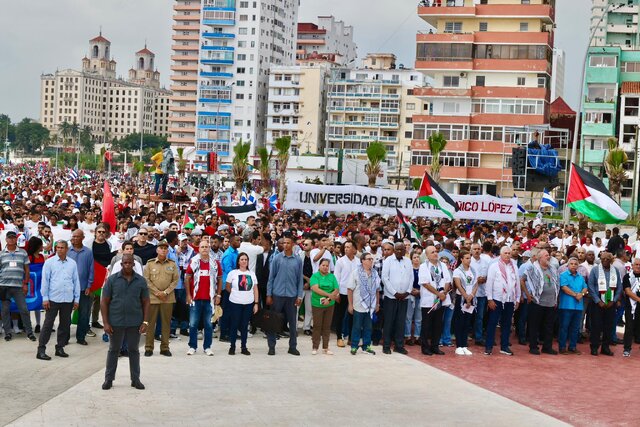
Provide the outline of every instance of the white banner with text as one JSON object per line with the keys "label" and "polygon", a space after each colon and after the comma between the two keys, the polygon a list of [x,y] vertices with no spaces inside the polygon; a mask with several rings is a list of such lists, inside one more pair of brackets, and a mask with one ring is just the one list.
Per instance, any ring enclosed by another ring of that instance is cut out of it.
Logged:
{"label": "white banner with text", "polygon": [[[400,209],[403,214],[412,217],[422,217],[441,218],[446,216],[443,212],[432,206],[417,199],[418,191],[414,191],[371,188],[353,185],[339,186],[307,184],[294,182],[288,182],[287,187],[287,193],[285,205],[285,209],[294,209],[339,212],[359,212],[384,215],[396,215],[396,209]],[[517,221],[517,198],[499,198],[487,195],[451,195],[452,199],[457,203],[459,211],[455,213],[455,219],[466,219],[513,222]]]}

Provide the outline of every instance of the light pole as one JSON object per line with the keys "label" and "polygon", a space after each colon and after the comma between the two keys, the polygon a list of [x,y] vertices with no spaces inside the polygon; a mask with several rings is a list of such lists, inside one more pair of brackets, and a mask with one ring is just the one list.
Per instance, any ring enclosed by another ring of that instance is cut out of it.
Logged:
{"label": "light pole", "polygon": [[[574,126],[571,156],[571,162],[568,169],[569,171],[569,176],[566,189],[565,190],[565,200],[563,214],[563,224],[569,224],[569,210],[567,202],[568,191],[571,186],[571,175],[573,171],[573,165],[576,161],[578,140],[578,135],[582,118],[582,112],[584,97],[586,66],[590,47],[600,24],[608,13],[628,4],[625,3],[616,5],[612,8],[610,3],[605,9],[601,17],[595,25],[593,30],[590,35],[586,51],[585,49],[582,65],[581,76],[580,80],[581,84],[580,94],[578,106],[578,112]],[[638,0],[634,0],[634,4],[638,2]]]}
{"label": "light pole", "polygon": [[5,131],[5,165],[9,164],[8,163],[8,149],[9,145],[8,134],[9,126],[10,122],[8,117],[7,116]]}

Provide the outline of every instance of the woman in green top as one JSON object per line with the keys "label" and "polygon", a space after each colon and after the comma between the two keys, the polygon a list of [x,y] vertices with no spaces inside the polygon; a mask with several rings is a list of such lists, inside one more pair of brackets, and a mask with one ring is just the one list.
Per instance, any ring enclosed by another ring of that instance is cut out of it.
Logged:
{"label": "woman in green top", "polygon": [[320,261],[318,272],[314,273],[310,279],[312,312],[313,316],[312,355],[317,354],[321,336],[323,343],[323,352],[328,355],[334,354],[328,348],[330,336],[330,330],[333,314],[335,301],[339,299],[339,285],[335,276],[329,272],[329,268],[330,264],[328,259],[324,258]]}

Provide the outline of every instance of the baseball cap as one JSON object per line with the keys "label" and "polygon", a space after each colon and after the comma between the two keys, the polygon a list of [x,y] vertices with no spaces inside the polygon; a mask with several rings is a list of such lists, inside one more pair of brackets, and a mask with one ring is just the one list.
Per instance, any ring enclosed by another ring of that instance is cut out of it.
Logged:
{"label": "baseball cap", "polygon": [[531,256],[532,255],[530,250],[526,250],[522,255],[523,257],[527,257],[530,258]]}
{"label": "baseball cap", "polygon": [[169,245],[167,241],[165,240],[161,240],[157,245],[158,247],[163,246],[168,247]]}
{"label": "baseball cap", "polygon": [[5,236],[7,238],[15,238],[17,237],[17,233],[14,231],[8,231]]}
{"label": "baseball cap", "polygon": [[178,237],[179,241],[188,240],[189,236],[185,235],[187,234],[181,233],[183,234],[179,234]]}

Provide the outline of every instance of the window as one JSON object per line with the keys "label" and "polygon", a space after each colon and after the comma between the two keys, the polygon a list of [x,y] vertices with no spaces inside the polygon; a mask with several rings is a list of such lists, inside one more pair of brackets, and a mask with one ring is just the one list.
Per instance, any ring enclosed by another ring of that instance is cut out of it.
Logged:
{"label": "window", "polygon": [[460,104],[456,102],[444,102],[443,105],[443,114],[459,113],[460,111]]}
{"label": "window", "polygon": [[640,72],[640,62],[623,62],[622,65],[622,72]]}
{"label": "window", "polygon": [[409,110],[415,110],[415,103],[407,103],[406,105],[406,109]]}
{"label": "window", "polygon": [[404,138],[407,139],[411,139],[412,137],[412,132],[410,131],[405,131],[405,133]]}
{"label": "window", "polygon": [[589,61],[589,67],[617,67],[617,57],[609,55],[591,55]]}
{"label": "window", "polygon": [[540,88],[546,88],[547,86],[547,77],[545,76],[538,76],[537,79],[537,87]]}
{"label": "window", "polygon": [[640,103],[639,105],[640,98],[630,97],[632,98],[626,97],[624,103],[624,115],[627,116],[638,116]]}
{"label": "window", "polygon": [[585,112],[585,123],[611,123],[612,117],[612,112]]}
{"label": "window", "polygon": [[488,23],[486,22],[480,22],[479,25],[479,30],[480,32],[484,32],[488,31]]}
{"label": "window", "polygon": [[520,32],[525,32],[529,31],[529,28],[528,23],[524,22],[521,22],[520,25]]}
{"label": "window", "polygon": [[518,77],[517,80],[517,85],[520,86],[525,86],[525,81],[526,81],[524,77]]}
{"label": "window", "polygon": [[603,102],[613,102],[616,96],[616,84],[589,84],[587,91],[587,101],[590,102],[602,103]]}
{"label": "window", "polygon": [[447,33],[462,33],[462,22],[446,22],[445,24],[445,28],[444,32]]}
{"label": "window", "polygon": [[476,81],[475,86],[485,86],[485,76],[476,76]]}
{"label": "window", "polygon": [[443,81],[443,86],[446,87],[459,87],[459,77],[457,76],[444,76]]}

